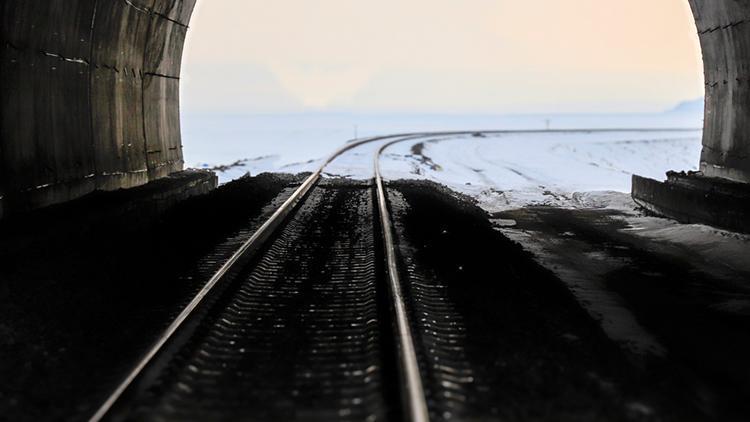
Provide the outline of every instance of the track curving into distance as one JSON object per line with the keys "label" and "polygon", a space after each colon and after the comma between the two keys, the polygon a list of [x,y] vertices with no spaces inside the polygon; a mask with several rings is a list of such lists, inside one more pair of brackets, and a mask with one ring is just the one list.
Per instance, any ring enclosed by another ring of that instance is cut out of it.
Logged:
{"label": "track curving into distance", "polygon": [[[217,415],[199,414],[201,408],[219,405],[227,410],[227,403],[207,403],[202,401],[229,397],[220,386],[244,387],[278,396],[298,397],[303,389],[315,391],[315,385],[305,385],[304,380],[284,380],[276,390],[263,383],[274,380],[275,373],[263,370],[263,356],[293,364],[295,354],[279,360],[280,355],[298,347],[300,342],[309,345],[309,368],[324,368],[314,382],[330,382],[328,389],[304,398],[310,400],[309,413],[298,402],[284,411],[284,405],[259,397],[255,403],[245,397],[236,397],[234,417],[253,409],[260,419],[279,416],[321,419],[380,419],[378,412],[389,412],[388,403],[394,402],[383,389],[381,361],[387,362],[390,351],[381,349],[386,345],[397,349],[404,388],[402,403],[410,420],[428,421],[407,321],[404,312],[383,316],[383,306],[377,307],[378,295],[393,294],[376,292],[374,200],[385,200],[383,195],[373,196],[370,185],[342,189],[320,183],[323,169],[342,153],[364,144],[389,139],[412,139],[436,134],[392,135],[352,141],[333,153],[220,268],[168,327],[96,411],[90,420],[139,418],[205,419]],[[337,403],[338,409],[320,409],[320,400],[336,400],[336,391],[353,394],[352,403]],[[397,329],[396,344],[382,335],[391,317]],[[300,367],[290,367],[287,376],[314,378],[314,374]],[[231,331],[241,323],[245,328],[253,317],[258,324],[257,331]],[[362,385],[339,383],[342,377],[354,377],[365,381]],[[349,362],[335,350],[344,350],[357,361]],[[245,362],[230,373],[231,362]],[[258,347],[233,347],[247,341]],[[322,274],[319,280],[311,280],[310,272]],[[263,414],[263,405],[270,403],[272,409]],[[392,308],[403,309],[403,302]],[[388,210],[382,203],[377,209]],[[286,325],[293,320],[297,327]]]}
{"label": "track curving into distance", "polygon": [[[89,420],[115,419],[162,420],[251,419],[374,420],[403,418],[420,422],[429,420],[436,404],[428,405],[424,382],[426,362],[420,367],[415,338],[417,325],[411,319],[399,271],[399,261],[386,192],[378,161],[384,150],[395,143],[431,137],[483,133],[506,133],[519,131],[448,131],[442,132],[409,133],[353,140],[333,153],[212,276],[102,404]],[[383,142],[374,156],[374,181],[370,183],[344,183],[320,178],[325,168],[344,152],[372,142]],[[395,394],[389,389],[398,384],[400,390]]]}

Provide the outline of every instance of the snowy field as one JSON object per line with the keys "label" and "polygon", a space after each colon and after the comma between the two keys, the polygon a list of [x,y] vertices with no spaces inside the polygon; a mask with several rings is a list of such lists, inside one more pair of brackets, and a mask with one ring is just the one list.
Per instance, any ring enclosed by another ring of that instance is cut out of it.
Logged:
{"label": "snowy field", "polygon": [[446,184],[455,190],[474,196],[483,207],[492,212],[532,205],[546,205],[570,207],[587,206],[589,202],[598,200],[588,192],[599,192],[598,197],[609,191],[626,193],[630,192],[632,174],[637,174],[663,180],[666,170],[696,170],[700,151],[700,131],[622,131],[550,132],[494,134],[482,137],[468,136],[429,139],[417,144],[399,143],[386,150],[387,158],[383,162],[384,174],[391,178],[423,178]]}
{"label": "snowy field", "polygon": [[[701,113],[687,113],[628,114],[624,115],[523,115],[512,116],[476,115],[429,115],[425,114],[403,115],[309,114],[270,115],[195,115],[187,114],[181,117],[186,165],[190,167],[207,168],[231,164],[239,161],[238,165],[218,174],[222,183],[249,173],[310,170],[316,166],[308,160],[320,160],[351,138],[406,132],[458,130],[512,130],[630,128],[698,128],[702,126]],[[697,154],[690,158],[691,164],[697,161]],[[651,151],[643,150],[643,155],[649,155]]]}
{"label": "snowy field", "polygon": [[[184,116],[185,157],[189,166],[215,169],[223,183],[248,173],[275,172],[295,173],[314,170],[324,158],[354,136],[362,137],[395,133],[450,130],[537,130],[533,132],[503,133],[477,137],[471,135],[420,139],[394,145],[387,150],[382,165],[387,178],[419,178],[433,180],[474,197],[490,212],[531,205],[580,206],[596,200],[589,192],[600,192],[595,196],[600,199],[605,191],[629,193],[632,173],[663,180],[667,170],[696,170],[700,153],[700,115],[693,113],[661,113],[657,114],[612,115],[502,116],[478,115],[374,115],[364,116],[340,114],[222,116]],[[326,175],[359,178],[372,177],[372,155],[379,145],[373,144],[358,148],[339,158],[326,169]],[[600,130],[603,128],[625,128],[618,130]],[[568,130],[582,127],[591,130]]]}
{"label": "snowy field", "polygon": [[[356,123],[358,137],[397,133],[427,131],[496,129],[509,130],[546,129],[548,122],[551,129],[600,128],[626,128],[618,131],[538,131],[472,136],[431,137],[395,144],[386,150],[381,164],[384,176],[389,179],[415,178],[432,180],[475,198],[480,206],[490,213],[534,205],[613,210],[613,218],[625,219],[631,234],[689,248],[728,268],[750,271],[750,264],[745,258],[750,247],[750,237],[698,224],[682,225],[671,220],[643,215],[629,196],[632,173],[663,180],[667,170],[696,170],[701,148],[701,116],[694,114],[665,113],[650,115],[600,116],[363,116],[341,115],[240,116],[183,116],[186,162],[192,167],[209,168],[239,162],[217,173],[223,183],[248,173],[311,171],[318,167],[321,160],[354,136]],[[355,149],[341,156],[326,169],[325,177],[372,178],[372,157],[381,144],[373,143]],[[513,221],[502,221],[506,232],[513,233]]]}

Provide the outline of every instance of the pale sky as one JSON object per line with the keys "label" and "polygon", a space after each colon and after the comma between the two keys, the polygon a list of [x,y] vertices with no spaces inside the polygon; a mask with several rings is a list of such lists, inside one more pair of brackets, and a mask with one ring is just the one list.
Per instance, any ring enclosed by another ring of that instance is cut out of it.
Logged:
{"label": "pale sky", "polygon": [[269,113],[306,111],[484,113],[581,112],[650,112],[671,108],[676,103],[702,96],[703,84],[699,47],[687,0],[372,0],[198,0],[188,36],[182,74],[182,108],[189,112]]}

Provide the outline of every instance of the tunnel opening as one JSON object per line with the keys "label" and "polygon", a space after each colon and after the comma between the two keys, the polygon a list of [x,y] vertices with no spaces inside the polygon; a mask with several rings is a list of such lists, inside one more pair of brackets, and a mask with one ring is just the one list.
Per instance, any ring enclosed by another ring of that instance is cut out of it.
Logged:
{"label": "tunnel opening", "polygon": [[[185,176],[181,125],[193,117],[180,112],[181,54],[193,2],[176,0],[10,0],[2,4],[3,46],[0,74],[4,86],[0,148],[0,199],[5,215],[22,215],[54,203],[68,202],[74,206],[23,227],[14,220],[0,227],[3,261],[0,291],[3,341],[1,365],[10,386],[0,396],[7,413],[64,418],[74,414],[87,417],[159,332],[206,281],[226,272],[224,264],[266,225],[302,184],[319,189],[293,226],[311,238],[327,242],[321,247],[279,235],[276,249],[291,257],[289,264],[265,266],[280,269],[280,282],[297,282],[295,275],[310,267],[310,280],[326,282],[331,270],[344,271],[331,280],[350,280],[350,267],[371,269],[382,260],[368,256],[355,266],[320,258],[372,252],[373,247],[341,248],[344,239],[375,237],[383,227],[362,221],[376,215],[364,212],[380,195],[366,193],[367,183],[327,179],[317,185],[303,182],[305,176],[264,175],[243,179],[181,204],[153,225],[121,202],[72,201],[93,192],[120,189],[125,197],[147,191],[146,207],[163,205],[165,193],[158,185]],[[691,230],[699,235],[679,245],[653,242],[632,232],[645,232],[615,211],[598,209],[582,211],[540,206],[490,213],[443,186],[409,181],[388,184],[396,236],[407,235],[400,248],[409,266],[410,288],[437,280],[424,292],[439,309],[469,317],[470,331],[491,346],[476,344],[463,350],[486,364],[476,376],[492,376],[491,367],[511,369],[500,378],[528,409],[551,418],[572,403],[593,420],[601,419],[590,411],[609,399],[621,420],[659,418],[659,407],[638,399],[645,387],[667,392],[678,414],[698,417],[741,414],[747,406],[741,394],[749,390],[743,368],[743,351],[748,350],[747,237],[702,226]],[[747,7],[733,0],[691,2],[704,48],[714,48],[704,64],[723,79],[707,80],[703,174],[671,174],[669,184],[658,184],[645,202],[664,214],[658,203],[679,201],[678,211],[714,208],[709,214],[731,216],[730,224],[745,220],[750,210],[738,208],[736,200],[716,201],[716,194],[731,197],[748,185],[741,182],[744,130],[735,120],[743,118],[746,27],[736,16],[748,16]],[[268,338],[281,339],[280,367],[287,374],[308,378],[288,356],[302,350],[271,317]],[[439,145],[457,156],[460,149],[432,140],[401,146],[423,168],[440,170],[433,154]],[[558,390],[549,370],[562,385],[578,384],[604,394],[584,403],[577,394],[559,394],[560,406],[547,407]],[[614,368],[635,394],[624,394],[605,377],[592,376],[590,359]],[[168,406],[196,419],[192,406],[201,406],[188,384],[157,383],[187,396],[186,406]],[[493,135],[479,131],[463,134],[462,141],[480,141]],[[681,202],[668,195],[689,188],[693,199]],[[179,357],[175,360],[191,378],[197,367]],[[246,351],[233,335],[222,339],[240,354]],[[243,390],[228,382],[233,397],[247,405]],[[455,338],[426,328],[428,341]],[[539,248],[545,241],[557,245],[556,258]],[[286,290],[295,305],[312,296]],[[315,308],[315,321],[340,322]],[[456,380],[454,370],[441,388],[453,392]],[[479,399],[496,415],[500,409],[496,400]],[[445,326],[462,332],[458,320],[444,319]],[[316,395],[323,383],[302,381]],[[685,227],[638,214],[640,220]],[[483,172],[467,165],[467,173],[480,180]],[[251,382],[247,389],[261,393],[263,382]],[[276,298],[281,290],[269,283],[268,297]],[[650,358],[655,358],[664,371],[651,371]],[[440,296],[444,279],[449,282],[448,296]],[[339,236],[333,226],[356,233]],[[285,412],[294,407],[279,395]],[[326,295],[321,305],[339,304]],[[737,130],[726,141],[726,126]],[[384,319],[380,325],[384,334],[391,324]],[[636,357],[636,363],[620,361],[623,356]],[[515,401],[513,395],[501,394],[496,398]],[[506,356],[521,357],[509,366]],[[423,329],[434,322],[422,317]],[[421,270],[437,269],[439,277]],[[727,154],[709,154],[723,147]],[[311,212],[317,206],[329,214]]]}
{"label": "tunnel opening", "polygon": [[[489,2],[470,8],[442,3],[428,7],[419,0],[401,7],[387,1],[381,6],[341,6],[340,2],[304,7],[288,12],[288,5],[267,6],[253,3],[232,1],[217,5],[198,3],[187,41],[182,89],[183,133],[186,166],[213,168],[238,163],[236,172],[219,173],[220,180],[229,180],[249,169],[253,174],[324,156],[343,140],[377,134],[450,129],[523,129],[646,128],[701,127],[701,120],[676,119],[677,113],[662,113],[681,101],[701,97],[702,89],[698,40],[687,3],[675,2],[656,8],[652,16],[641,16],[642,4],[610,6],[591,1],[580,7],[590,9],[583,17],[554,2],[535,20],[544,31],[526,31],[522,23],[534,19],[535,6],[510,6],[500,2]],[[694,156],[688,166],[676,169],[698,169]],[[225,70],[220,81],[215,76],[217,66]],[[213,48],[218,42],[226,43],[223,49]],[[674,167],[664,165],[659,175]],[[643,28],[633,35],[635,25]]]}
{"label": "tunnel opening", "polygon": [[[2,74],[4,89],[2,113],[2,178],[0,182],[3,215],[18,213],[80,197],[94,191],[134,187],[164,177],[184,168],[179,95],[183,47],[195,0],[129,0],[115,1],[81,0],[75,2],[11,1],[3,3],[3,31]],[[717,2],[690,0],[703,53],[705,80],[705,122],[700,167],[702,180],[732,181],[744,184],[750,181],[750,143],[747,139],[749,98],[747,78],[748,44],[746,17],[750,13],[748,5],[735,0]],[[640,198],[654,204],[659,196],[666,196],[657,187],[654,194]]]}

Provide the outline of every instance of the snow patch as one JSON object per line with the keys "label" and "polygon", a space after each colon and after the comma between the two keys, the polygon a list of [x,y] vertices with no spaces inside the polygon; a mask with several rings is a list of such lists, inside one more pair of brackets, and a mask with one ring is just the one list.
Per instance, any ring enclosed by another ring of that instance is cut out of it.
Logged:
{"label": "snow patch", "polygon": [[633,213],[636,207],[628,195],[617,194],[630,192],[632,174],[662,179],[667,170],[696,170],[701,147],[700,131],[614,131],[526,132],[490,134],[480,137],[470,135],[444,137],[397,144],[388,149],[383,161],[384,174],[390,179],[405,178],[419,178],[432,180],[474,197],[489,213],[528,206],[551,206],[571,208],[611,208]]}

